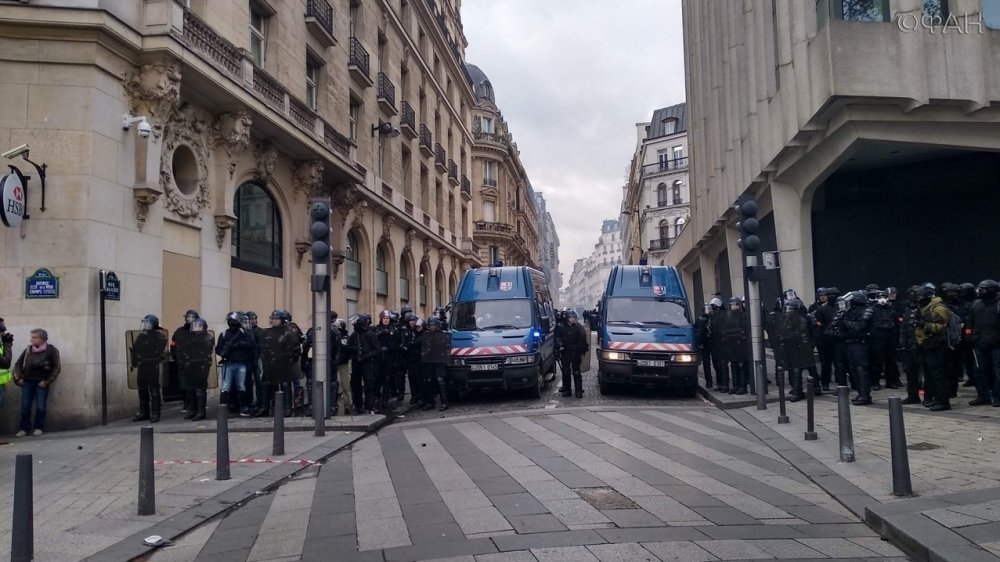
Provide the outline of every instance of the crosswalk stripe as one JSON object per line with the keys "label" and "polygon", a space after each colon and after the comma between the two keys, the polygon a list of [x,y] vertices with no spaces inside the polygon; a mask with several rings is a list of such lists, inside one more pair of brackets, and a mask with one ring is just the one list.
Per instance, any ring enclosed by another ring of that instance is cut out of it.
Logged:
{"label": "crosswalk stripe", "polygon": [[294,557],[301,556],[306,536],[311,503],[317,481],[315,476],[291,480],[277,489],[274,499],[262,524],[247,561],[255,562],[284,557]]}
{"label": "crosswalk stripe", "polygon": [[703,424],[686,419],[678,415],[661,411],[643,410],[642,413],[668,422],[676,426],[696,432],[716,440],[739,447],[746,450],[784,463],[783,458],[761,442],[736,436],[729,433],[714,429]]}
{"label": "crosswalk stripe", "polygon": [[353,475],[355,486],[355,509],[359,550],[369,550],[411,545],[409,534],[382,451],[382,447],[377,436],[371,436],[356,443],[353,447]]}

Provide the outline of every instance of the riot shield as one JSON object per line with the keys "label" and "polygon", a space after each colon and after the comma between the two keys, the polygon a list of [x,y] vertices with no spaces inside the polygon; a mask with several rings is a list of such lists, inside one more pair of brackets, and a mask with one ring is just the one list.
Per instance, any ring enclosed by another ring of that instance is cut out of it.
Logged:
{"label": "riot shield", "polygon": [[161,386],[165,386],[167,382],[168,339],[166,330],[161,328],[154,331],[126,330],[126,344],[127,384],[130,389],[137,389],[141,386],[147,386],[157,383]]}
{"label": "riot shield", "polygon": [[815,363],[813,352],[813,343],[809,338],[809,321],[807,317],[799,312],[788,312],[784,313],[787,319],[786,325],[787,329],[786,338],[783,345],[787,359],[788,369],[802,369],[813,367]]}
{"label": "riot shield", "polygon": [[744,323],[744,311],[725,310],[720,312],[721,316],[719,324],[721,328],[721,352],[724,359],[731,362],[749,361],[749,352]]}
{"label": "riot shield", "polygon": [[182,389],[209,388],[218,388],[218,377],[214,375],[215,360],[216,356],[214,352],[215,340],[214,332],[210,331],[193,332],[186,330],[180,330],[174,333],[175,355],[180,383]]}
{"label": "riot shield", "polygon": [[581,360],[580,372],[585,373],[589,372],[591,367],[591,350],[593,347],[591,337],[591,330],[589,325],[583,325],[586,333],[586,342],[588,343],[587,352],[583,356]]}
{"label": "riot shield", "polygon": [[298,362],[300,352],[299,339],[294,330],[287,326],[279,326],[262,329],[259,333],[259,342],[264,381],[271,384],[291,381],[299,377]]}
{"label": "riot shield", "polygon": [[789,333],[783,313],[775,312],[769,312],[766,317],[766,329],[769,341],[771,345],[774,356],[776,366],[784,370],[788,370],[788,358],[786,350],[786,342],[789,336]]}

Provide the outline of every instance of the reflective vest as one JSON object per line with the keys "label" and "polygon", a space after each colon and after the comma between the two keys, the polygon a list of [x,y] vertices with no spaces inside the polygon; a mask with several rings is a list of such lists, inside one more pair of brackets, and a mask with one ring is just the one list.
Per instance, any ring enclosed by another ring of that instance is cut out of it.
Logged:
{"label": "reflective vest", "polygon": [[[6,384],[12,380],[12,376],[9,369],[0,369],[0,387]],[[0,357],[5,353],[5,349],[2,343],[0,343]]]}

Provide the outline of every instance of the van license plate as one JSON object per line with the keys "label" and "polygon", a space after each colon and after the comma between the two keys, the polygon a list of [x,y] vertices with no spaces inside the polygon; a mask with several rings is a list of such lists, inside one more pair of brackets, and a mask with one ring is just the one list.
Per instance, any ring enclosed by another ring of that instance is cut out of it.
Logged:
{"label": "van license plate", "polygon": [[499,364],[472,364],[469,368],[473,371],[494,371],[499,369]]}
{"label": "van license plate", "polygon": [[666,360],[640,360],[642,359],[636,361],[636,365],[640,367],[666,367]]}

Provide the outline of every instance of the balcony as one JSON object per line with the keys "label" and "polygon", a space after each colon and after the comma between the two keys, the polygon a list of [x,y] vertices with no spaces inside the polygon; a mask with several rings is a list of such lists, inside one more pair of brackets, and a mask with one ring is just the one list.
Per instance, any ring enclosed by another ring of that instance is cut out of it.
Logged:
{"label": "balcony", "polygon": [[478,221],[474,223],[474,235],[480,236],[501,238],[506,240],[511,239],[514,231],[513,226],[508,224],[483,221]]}
{"label": "balcony", "polygon": [[672,243],[673,238],[662,238],[660,239],[656,239],[650,240],[649,247],[649,251],[664,251],[668,250]]}
{"label": "balcony", "polygon": [[320,43],[325,47],[335,46],[337,42],[333,34],[333,10],[330,4],[325,0],[307,0],[307,6],[305,20],[307,28]]}
{"label": "balcony", "polygon": [[370,75],[369,54],[356,37],[351,37],[349,47],[349,62],[348,69],[351,76],[358,84],[365,88],[370,87],[373,83]]}
{"label": "balcony", "polygon": [[435,166],[439,172],[447,172],[446,153],[444,147],[439,143],[435,143]]}
{"label": "balcony", "polygon": [[461,178],[461,194],[464,199],[468,201],[472,199],[471,186],[471,182],[467,176],[463,174]]}
{"label": "balcony", "polygon": [[478,142],[497,145],[504,148],[506,145],[505,139],[500,135],[496,133],[478,132],[474,132],[473,137],[476,142]]}
{"label": "balcony", "polygon": [[419,134],[419,149],[424,156],[429,158],[434,156],[434,150],[432,142],[432,134],[425,124],[421,124]]}
{"label": "balcony", "polygon": [[400,127],[401,131],[407,138],[412,139],[418,136],[417,128],[415,122],[415,112],[411,105],[406,101],[401,101],[401,110]]}
{"label": "balcony", "polygon": [[395,105],[395,89],[394,85],[388,77],[380,71],[377,75],[377,100],[380,108],[390,115],[395,115],[397,112]]}
{"label": "balcony", "polygon": [[460,184],[458,173],[458,168],[457,164],[454,160],[450,159],[448,161],[448,179],[452,186],[459,186]]}
{"label": "balcony", "polygon": [[489,178],[487,177],[483,179],[483,185],[487,187],[496,188],[498,184],[496,179],[494,178]]}
{"label": "balcony", "polygon": [[641,169],[641,175],[645,177],[651,175],[684,170],[688,169],[688,156],[668,160],[664,160],[651,164],[643,165]]}

